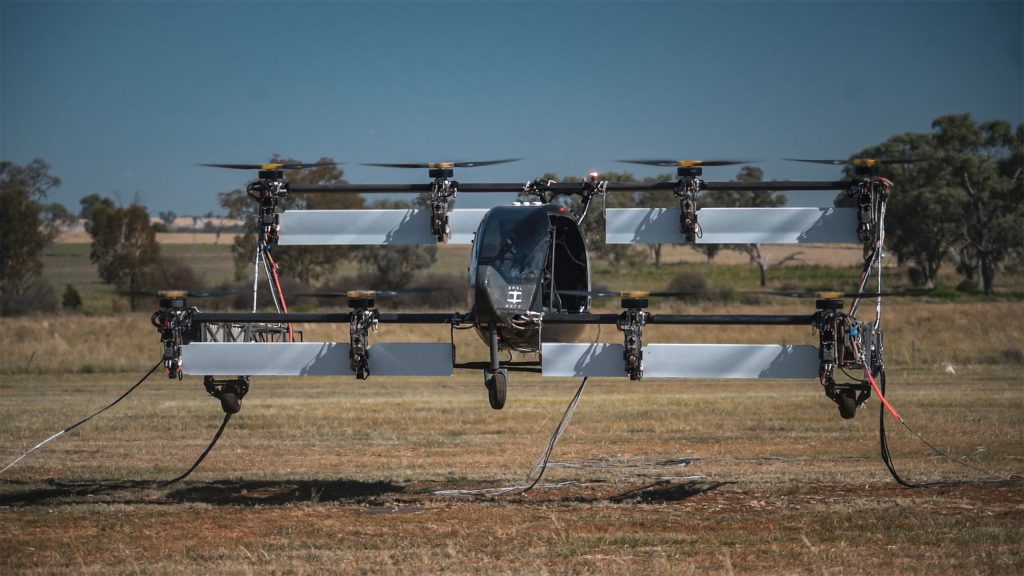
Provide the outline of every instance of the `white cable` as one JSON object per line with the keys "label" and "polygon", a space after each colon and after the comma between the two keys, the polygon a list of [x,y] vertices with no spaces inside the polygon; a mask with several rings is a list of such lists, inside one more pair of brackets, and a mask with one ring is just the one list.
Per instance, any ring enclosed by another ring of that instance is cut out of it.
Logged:
{"label": "white cable", "polygon": [[259,264],[261,256],[261,249],[259,245],[259,241],[257,240],[256,254],[254,260],[254,264],[255,266],[254,271],[253,294],[253,302],[252,311],[254,314],[257,310],[257,304],[258,296],[257,298],[259,273]]}
{"label": "white cable", "polygon": [[[496,488],[469,490],[444,490],[434,491],[433,495],[444,496],[500,496],[521,494],[537,486],[545,471],[549,461],[551,453],[567,427],[577,407],[588,380],[585,376],[548,443],[546,448],[536,463],[521,481],[512,486]],[[536,478],[531,478],[536,474]]]}

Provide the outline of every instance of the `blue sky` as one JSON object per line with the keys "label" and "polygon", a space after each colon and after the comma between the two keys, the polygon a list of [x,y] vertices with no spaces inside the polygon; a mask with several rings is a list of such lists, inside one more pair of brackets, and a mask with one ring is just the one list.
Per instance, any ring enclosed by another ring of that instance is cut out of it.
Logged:
{"label": "blue sky", "polygon": [[[245,185],[249,174],[195,166],[202,162],[262,162],[277,153],[311,162],[325,155],[341,162],[351,182],[426,182],[425,173],[358,166],[358,162],[413,162],[523,157],[523,162],[456,173],[462,181],[524,181],[548,171],[580,175],[592,170],[631,170],[643,177],[662,171],[613,163],[619,158],[749,158],[769,160],[762,165],[768,178],[834,178],[838,169],[773,161],[784,157],[844,157],[897,133],[929,131],[932,119],[944,114],[969,112],[978,120],[1024,121],[1024,2],[350,2],[2,2],[0,11],[0,158],[21,164],[43,157],[64,182],[51,196],[77,212],[80,197],[94,192],[131,201],[137,194],[152,213],[200,214],[219,210],[216,193]],[[734,168],[706,170],[707,179],[731,179]]]}

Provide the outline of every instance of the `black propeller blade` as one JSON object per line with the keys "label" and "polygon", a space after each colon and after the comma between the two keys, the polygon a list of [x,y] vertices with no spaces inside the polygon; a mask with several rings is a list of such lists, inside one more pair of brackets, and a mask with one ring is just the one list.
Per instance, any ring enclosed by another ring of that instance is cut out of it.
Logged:
{"label": "black propeller blade", "polygon": [[428,293],[435,291],[429,288],[393,290],[358,290],[336,291],[327,291],[308,293],[300,293],[290,294],[291,298],[391,298]]}
{"label": "black propeller blade", "polygon": [[245,170],[296,170],[326,166],[335,166],[342,163],[337,162],[330,162],[326,163],[274,163],[252,164],[236,163],[238,164],[228,163],[201,163],[200,166]]}
{"label": "black propeller blade", "polygon": [[636,298],[659,297],[675,297],[692,296],[700,294],[700,292],[662,291],[593,291],[571,290],[558,290],[559,294],[573,296],[586,296],[598,298]]}
{"label": "black propeller blade", "polygon": [[362,163],[367,166],[418,169],[448,169],[470,167],[477,167],[512,162],[520,160],[520,158],[507,159],[484,161],[444,162],[418,163]]}
{"label": "black propeller blade", "polygon": [[118,292],[124,296],[158,297],[161,298],[213,298],[231,296],[247,293],[243,290],[215,289],[204,290],[200,289],[197,290],[142,290],[124,291]]}
{"label": "black propeller blade", "polygon": [[890,296],[894,297],[905,296],[911,297],[928,295],[932,290],[920,289],[922,290],[901,290],[874,292],[852,292],[830,291],[758,291],[750,293],[762,295],[796,298],[840,299],[843,298],[873,298],[881,296]]}
{"label": "black propeller blade", "polygon": [[[853,298],[872,298],[882,296],[921,296],[929,294],[931,290],[896,290],[892,291],[872,292],[811,291],[746,291],[738,293],[795,298],[823,298],[830,299]],[[560,290],[558,294],[573,296],[586,296],[598,298],[616,298],[675,297],[698,296],[708,293],[704,291],[600,291]]]}
{"label": "black propeller blade", "polygon": [[706,166],[710,167],[717,166],[724,166],[744,164],[748,164],[755,161],[741,160],[659,160],[635,159],[633,160],[616,160],[619,162],[646,165],[666,167],[699,167]]}
{"label": "black propeller blade", "polygon": [[804,159],[788,158],[785,160],[800,162],[821,164],[839,166],[843,166],[847,165],[869,167],[884,164],[909,164],[919,162],[919,159],[906,158],[900,159],[885,159],[863,158],[856,158],[847,160],[831,159]]}

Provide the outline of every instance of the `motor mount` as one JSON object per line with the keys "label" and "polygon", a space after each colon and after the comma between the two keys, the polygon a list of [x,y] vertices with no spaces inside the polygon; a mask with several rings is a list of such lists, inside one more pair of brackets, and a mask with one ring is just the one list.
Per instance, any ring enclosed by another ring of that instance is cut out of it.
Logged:
{"label": "motor mount", "polygon": [[651,315],[644,310],[648,305],[648,299],[644,297],[627,297],[621,299],[621,305],[625,310],[618,318],[616,324],[619,331],[623,332],[624,338],[624,349],[623,354],[624,368],[631,381],[638,381],[642,379],[644,370],[643,355],[643,328]]}
{"label": "motor mount", "polygon": [[697,210],[697,196],[704,182],[699,178],[702,174],[702,168],[698,166],[679,166],[676,171],[679,178],[673,191],[680,204],[680,231],[688,243],[692,243],[702,237],[702,230],[698,221]]}
{"label": "motor mount", "polygon": [[372,293],[353,292],[349,294],[348,304],[352,311],[350,315],[350,347],[349,351],[350,367],[358,379],[365,380],[370,376],[368,333],[370,329],[377,330],[380,316],[379,312],[375,307],[375,300]]}
{"label": "motor mount", "polygon": [[172,293],[168,293],[160,298],[160,308],[151,316],[151,323],[160,333],[163,355],[162,359],[167,372],[168,378],[182,380],[184,373],[181,360],[181,352],[182,346],[195,339],[196,334],[192,324],[192,316],[198,309],[188,306],[186,298],[182,295]]}
{"label": "motor mount", "polygon": [[879,374],[883,368],[882,355],[882,335],[881,330],[869,324],[861,322],[842,311],[844,301],[837,299],[820,299],[816,301],[817,312],[814,316],[813,325],[819,334],[819,379],[827,397],[837,404],[841,416],[845,419],[853,418],[857,408],[871,397],[871,387],[867,380],[857,380],[853,382],[836,382],[837,370],[870,370],[873,376]]}

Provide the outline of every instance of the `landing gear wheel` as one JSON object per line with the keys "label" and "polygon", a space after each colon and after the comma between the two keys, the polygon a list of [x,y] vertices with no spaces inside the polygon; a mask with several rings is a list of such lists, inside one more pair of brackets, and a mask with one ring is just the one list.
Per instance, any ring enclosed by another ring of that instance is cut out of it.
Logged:
{"label": "landing gear wheel", "polygon": [[235,414],[239,412],[241,407],[241,400],[238,395],[232,392],[221,392],[219,398],[224,412],[228,414]]}
{"label": "landing gear wheel", "polygon": [[856,392],[852,390],[848,390],[841,393],[837,401],[840,414],[843,419],[852,419],[856,416],[856,412],[858,405]]}
{"label": "landing gear wheel", "polygon": [[486,376],[485,384],[488,391],[488,397],[489,403],[492,409],[499,410],[503,408],[506,402],[508,377],[506,370],[502,369]]}

